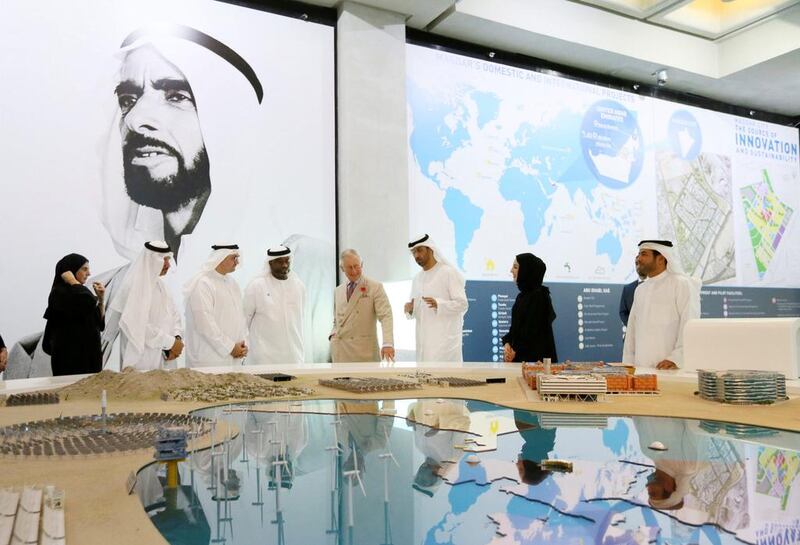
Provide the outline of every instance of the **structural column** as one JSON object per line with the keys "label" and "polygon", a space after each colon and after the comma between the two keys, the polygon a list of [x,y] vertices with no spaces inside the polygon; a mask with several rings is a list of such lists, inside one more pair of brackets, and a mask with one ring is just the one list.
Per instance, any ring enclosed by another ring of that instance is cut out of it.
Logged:
{"label": "structural column", "polygon": [[339,8],[337,27],[338,204],[339,248],[356,248],[365,260],[368,275],[382,281],[407,280],[410,274],[406,245],[408,241],[408,167],[405,77],[405,16],[345,1]]}

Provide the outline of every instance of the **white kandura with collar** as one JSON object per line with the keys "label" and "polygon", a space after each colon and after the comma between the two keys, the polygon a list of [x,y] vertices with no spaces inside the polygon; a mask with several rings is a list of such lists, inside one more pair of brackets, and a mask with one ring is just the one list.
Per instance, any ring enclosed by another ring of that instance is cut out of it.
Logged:
{"label": "white kandura with collar", "polygon": [[237,343],[246,339],[247,333],[242,305],[242,293],[237,281],[229,274],[222,275],[215,269],[227,256],[240,253],[238,249],[223,248],[214,250],[200,272],[187,285],[184,294],[186,302],[186,324],[187,338],[186,349],[187,367],[232,365],[241,361],[234,358],[231,353]]}
{"label": "white kandura with collar", "polygon": [[[427,234],[423,242],[410,244],[410,251],[419,246],[430,247],[437,262],[429,271],[421,270],[413,279],[410,297],[413,301],[413,312],[406,317],[416,320],[416,362],[463,362],[462,337],[464,315],[468,308],[464,278],[453,266],[449,264]],[[431,308],[422,298],[429,297],[436,299],[437,308]]]}
{"label": "white kandura with collar", "polygon": [[640,245],[640,249],[656,250],[663,254],[667,260],[667,269],[657,275],[648,278],[637,288],[626,331],[623,353],[623,362],[641,367],[654,368],[663,360],[670,360],[680,368],[683,363],[683,332],[687,321],[700,317],[700,281],[684,274],[680,267],[678,255],[674,253],[672,248],[661,244],[648,242]]}
{"label": "white kandura with collar", "polygon": [[174,303],[160,275],[166,258],[172,258],[172,254],[167,245],[161,241],[147,242],[147,244],[129,269],[119,289],[118,295],[109,306],[109,312],[118,316],[118,320],[121,333],[121,346],[122,368],[131,366],[141,371],[146,371],[161,368],[164,361],[163,351],[171,349],[175,342],[176,337],[182,335],[182,321]]}
{"label": "white kandura with collar", "polygon": [[252,281],[246,288],[244,298],[244,312],[249,331],[250,346],[247,360],[247,364],[298,364],[304,362],[304,341],[303,330],[306,293],[304,285],[294,273],[290,272],[285,280],[274,278],[267,265],[265,273]]}

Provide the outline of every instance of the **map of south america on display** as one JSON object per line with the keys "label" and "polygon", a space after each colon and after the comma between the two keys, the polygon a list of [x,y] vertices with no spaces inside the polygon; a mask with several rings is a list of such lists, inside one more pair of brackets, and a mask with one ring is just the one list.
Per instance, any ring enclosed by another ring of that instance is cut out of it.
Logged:
{"label": "map of south america on display", "polygon": [[549,280],[583,282],[623,282],[632,277],[636,244],[645,234],[657,232],[651,153],[647,149],[650,116],[641,114],[648,102],[641,97],[415,46],[409,46],[407,93],[409,122],[410,214],[411,231],[434,233],[442,249],[469,280],[509,280],[508,269],[516,254],[530,250],[546,259]]}

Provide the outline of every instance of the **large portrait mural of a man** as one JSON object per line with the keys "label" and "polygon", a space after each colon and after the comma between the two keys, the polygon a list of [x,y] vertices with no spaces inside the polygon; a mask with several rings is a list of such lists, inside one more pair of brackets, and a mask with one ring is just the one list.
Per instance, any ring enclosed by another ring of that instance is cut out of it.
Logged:
{"label": "large portrait mural of a man", "polygon": [[[110,28],[99,26],[98,44],[118,37],[93,81],[92,92],[100,101],[84,104],[95,124],[81,123],[74,128],[74,138],[93,140],[94,155],[73,158],[76,170],[59,166],[61,177],[91,177],[91,182],[78,181],[68,193],[37,178],[35,183],[63,196],[41,208],[58,216],[66,205],[84,213],[84,224],[53,239],[42,224],[20,232],[9,245],[40,250],[30,256],[50,275],[51,261],[41,258],[81,248],[91,261],[94,280],[106,285],[108,306],[131,263],[147,240],[165,240],[175,252],[175,268],[165,279],[182,311],[182,285],[202,266],[213,243],[234,242],[242,247],[243,265],[236,278],[242,286],[263,270],[266,248],[283,242],[294,250],[293,268],[307,287],[306,362],[326,361],[335,272],[334,136],[332,28],[246,8],[209,1],[191,3],[207,10],[204,16],[188,20],[180,2],[170,3],[171,19],[152,21],[136,10],[136,24],[126,27],[123,9],[96,12],[97,19],[112,18]],[[42,322],[31,307],[44,306],[48,285],[32,286],[2,294],[3,300],[18,300],[27,311],[18,320],[4,312],[1,318],[6,341],[12,347],[7,379],[49,375],[49,361],[39,345]],[[108,369],[119,365],[114,349],[119,331],[111,312],[102,340]],[[295,40],[297,57],[276,61],[275,52],[287,46],[285,40]],[[24,157],[9,157],[12,169],[23,170]],[[24,2],[13,0],[11,9],[24,10]],[[82,42],[78,47],[100,47]]]}

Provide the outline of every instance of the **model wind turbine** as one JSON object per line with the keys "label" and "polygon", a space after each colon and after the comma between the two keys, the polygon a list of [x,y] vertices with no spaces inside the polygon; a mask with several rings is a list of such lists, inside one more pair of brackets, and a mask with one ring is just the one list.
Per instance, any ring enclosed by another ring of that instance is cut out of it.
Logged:
{"label": "model wind turbine", "polygon": [[355,442],[351,439],[351,449],[353,454],[354,468],[351,470],[343,472],[343,476],[348,479],[348,526],[350,529],[352,536],[352,529],[354,525],[353,492],[353,479],[355,478],[364,496],[366,496],[365,490],[361,476],[361,471],[358,467],[358,457],[355,448]]}
{"label": "model wind turbine", "polygon": [[263,440],[264,430],[261,424],[258,428],[251,433],[255,436],[256,444],[256,474],[257,488],[256,486],[257,496],[256,501],[251,503],[254,506],[259,506],[260,513],[261,525],[263,528],[263,492],[261,488],[260,482]]}
{"label": "model wind turbine", "polygon": [[[243,444],[242,452],[242,456],[240,460],[241,463],[247,464],[248,469],[249,471],[249,461],[247,453],[247,434],[243,432],[242,436]],[[249,413],[249,409],[245,408],[243,415],[243,419],[241,429],[244,430],[246,429],[246,425]]]}
{"label": "model wind turbine", "polygon": [[324,449],[331,454],[331,466],[330,505],[330,527],[325,533],[332,534],[338,533],[339,529],[336,511],[336,501],[338,486],[337,478],[339,475],[337,470],[340,456],[343,451],[339,444],[338,435],[338,427],[341,422],[338,411],[338,406],[336,406],[335,418],[329,423],[332,427],[333,435],[333,444]]}
{"label": "model wind turbine", "polygon": [[378,456],[384,463],[384,543],[380,545],[392,545],[391,529],[389,515],[389,481],[388,477],[389,471],[389,463],[390,459],[399,469],[399,464],[393,455],[389,447],[390,446],[388,433],[384,427],[384,434],[386,442],[386,451]]}

